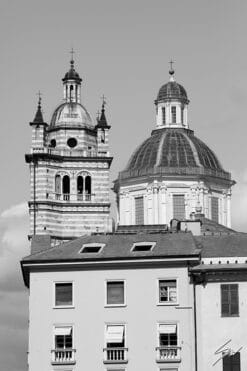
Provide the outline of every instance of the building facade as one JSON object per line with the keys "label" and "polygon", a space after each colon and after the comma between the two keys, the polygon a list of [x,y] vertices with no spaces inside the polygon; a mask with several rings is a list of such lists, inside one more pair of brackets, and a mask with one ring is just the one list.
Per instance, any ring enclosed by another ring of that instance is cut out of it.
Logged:
{"label": "building facade", "polygon": [[32,136],[31,153],[26,155],[26,160],[30,168],[30,200],[29,204],[30,218],[30,235],[41,234],[52,236],[53,243],[74,238],[86,234],[98,231],[99,232],[112,231],[112,221],[110,217],[109,182],[109,171],[112,160],[109,151],[108,133],[110,128],[106,120],[103,101],[101,114],[95,124],[85,107],[81,103],[81,84],[82,80],[74,67],[74,61],[71,60],[70,70],[66,73],[63,79],[63,102],[55,109],[49,125],[44,122],[41,110],[40,99],[34,120],[30,123],[32,130]]}
{"label": "building facade", "polygon": [[118,209],[117,229],[112,230],[109,214],[109,170],[112,159],[109,154],[108,129],[103,103],[101,115],[94,126],[89,115],[80,102],[80,79],[71,60],[71,68],[64,78],[64,102],[55,110],[50,125],[44,124],[40,103],[34,120],[31,124],[33,132],[31,154],[25,156],[31,170],[31,199],[30,204],[31,236],[31,254],[21,262],[24,281],[29,290],[30,309],[28,366],[30,371],[78,371],[83,369],[110,371],[239,371],[247,369],[246,342],[245,335],[247,304],[245,299],[247,290],[247,235],[231,230],[231,188],[234,183],[229,172],[225,171],[213,151],[196,136],[189,126],[188,109],[189,102],[186,91],[174,78],[174,70],[170,69],[170,81],[160,88],[156,101],[156,126],[149,138],[137,148],[114,184]]}

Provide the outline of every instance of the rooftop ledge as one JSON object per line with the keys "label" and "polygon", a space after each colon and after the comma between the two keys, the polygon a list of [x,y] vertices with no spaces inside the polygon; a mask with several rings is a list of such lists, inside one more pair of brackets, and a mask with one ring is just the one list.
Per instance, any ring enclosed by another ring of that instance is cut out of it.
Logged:
{"label": "rooftop ledge", "polygon": [[58,149],[43,147],[35,147],[37,148],[32,148],[30,153],[33,154],[46,154],[62,156],[87,157],[110,157],[110,155],[109,151],[96,151],[82,150],[70,149],[72,150],[66,149]]}

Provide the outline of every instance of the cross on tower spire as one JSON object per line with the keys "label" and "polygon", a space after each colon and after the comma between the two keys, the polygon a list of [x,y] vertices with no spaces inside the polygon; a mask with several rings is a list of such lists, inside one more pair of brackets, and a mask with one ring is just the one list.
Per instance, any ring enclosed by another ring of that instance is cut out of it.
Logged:
{"label": "cross on tower spire", "polygon": [[71,61],[74,61],[74,56],[75,52],[72,46],[70,53],[71,55]]}
{"label": "cross on tower spire", "polygon": [[170,63],[170,67],[169,74],[172,76],[174,73],[175,72],[173,68],[174,61],[173,60],[169,60],[171,61],[168,63]]}

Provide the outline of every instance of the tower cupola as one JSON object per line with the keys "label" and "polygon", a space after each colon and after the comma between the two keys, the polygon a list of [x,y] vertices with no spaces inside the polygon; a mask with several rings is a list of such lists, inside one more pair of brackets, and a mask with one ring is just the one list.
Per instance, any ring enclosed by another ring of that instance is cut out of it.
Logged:
{"label": "tower cupola", "polygon": [[173,61],[170,62],[171,66],[169,72],[170,78],[169,82],[161,86],[158,93],[157,98],[155,101],[156,109],[156,124],[157,128],[188,128],[188,106],[189,102],[186,91],[182,85],[178,84],[175,80],[174,76],[175,72],[173,68]]}
{"label": "tower cupola", "polygon": [[78,73],[76,71],[74,65],[73,53],[74,53],[72,48],[71,54],[72,52],[72,57],[70,63],[70,67],[69,71],[65,74],[64,78],[62,79],[64,87],[64,102],[80,103],[81,95],[81,84],[82,80]]}

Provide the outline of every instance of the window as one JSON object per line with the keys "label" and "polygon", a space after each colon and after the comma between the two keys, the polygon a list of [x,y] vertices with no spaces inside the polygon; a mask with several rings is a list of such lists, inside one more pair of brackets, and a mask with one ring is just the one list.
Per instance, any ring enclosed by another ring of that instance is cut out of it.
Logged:
{"label": "window", "polygon": [[72,282],[58,282],[60,283],[55,283],[55,306],[58,307],[72,306],[73,304],[73,286]]}
{"label": "window", "polygon": [[184,107],[181,107],[181,122],[183,125],[184,121]]}
{"label": "window", "polygon": [[68,201],[70,197],[69,195],[70,193],[70,179],[68,175],[65,175],[63,178],[62,182],[63,198],[64,200]]}
{"label": "window", "polygon": [[74,138],[69,138],[67,141],[67,145],[71,148],[72,148],[76,147],[77,143],[77,140]]}
{"label": "window", "polygon": [[178,371],[178,368],[172,368],[174,367],[170,368],[161,368],[160,371]]}
{"label": "window", "polygon": [[73,349],[73,330],[72,326],[60,326],[54,328],[54,348],[52,351],[52,364],[74,364],[75,362],[75,349]]}
{"label": "window", "polygon": [[50,147],[55,148],[56,146],[56,140],[55,139],[51,139],[50,143]]}
{"label": "window", "polygon": [[166,123],[166,108],[164,107],[162,107],[162,122],[164,126]]}
{"label": "window", "polygon": [[176,108],[177,107],[173,106],[171,108],[172,119],[172,123],[176,123]]}
{"label": "window", "polygon": [[173,195],[173,217],[179,220],[184,219],[185,217],[185,196],[183,195]]}
{"label": "window", "polygon": [[72,339],[72,327],[70,326],[66,327],[56,327],[55,330],[55,348],[58,349],[72,349],[73,342]]}
{"label": "window", "polygon": [[105,245],[106,244],[94,243],[90,244],[84,244],[82,248],[79,252],[80,253],[97,253],[101,252],[103,248]]}
{"label": "window", "polygon": [[134,252],[147,252],[152,250],[156,244],[156,242],[136,242],[138,243],[134,243],[132,248],[131,251]]}
{"label": "window", "polygon": [[136,225],[143,225],[144,223],[144,201],[143,196],[140,196],[135,198],[135,221]]}
{"label": "window", "polygon": [[240,363],[240,352],[238,352],[232,355],[228,355],[224,356],[223,361],[223,371],[238,371],[242,370],[240,368],[241,361]]}
{"label": "window", "polygon": [[222,284],[221,287],[221,313],[222,317],[226,317],[237,316],[239,315],[239,307],[238,288],[238,284]]}
{"label": "window", "polygon": [[216,222],[218,223],[219,219],[219,199],[216,197],[211,197],[211,219]]}
{"label": "window", "polygon": [[107,281],[106,284],[106,305],[113,306],[117,306],[124,305],[125,303],[125,281],[121,280],[118,280],[114,281]]}
{"label": "window", "polygon": [[60,199],[61,193],[61,177],[58,173],[55,177],[55,197],[56,199]]}
{"label": "window", "polygon": [[177,303],[177,281],[175,280],[159,280],[159,303],[165,303],[163,304],[169,303],[173,304]]}
{"label": "window", "polygon": [[104,349],[104,362],[107,363],[115,363],[126,362],[127,360],[127,352],[125,336],[126,328],[125,330],[125,325],[112,325],[112,324],[106,326],[105,342],[106,346]]}
{"label": "window", "polygon": [[156,348],[157,352],[157,361],[168,362],[172,360],[178,360],[180,357],[180,347],[178,347],[178,343],[177,324],[159,324],[158,329],[159,342],[159,346]]}
{"label": "window", "polygon": [[78,176],[77,179],[77,199],[81,201],[90,201],[91,199],[92,189],[92,185],[91,176],[86,172],[84,172]]}

